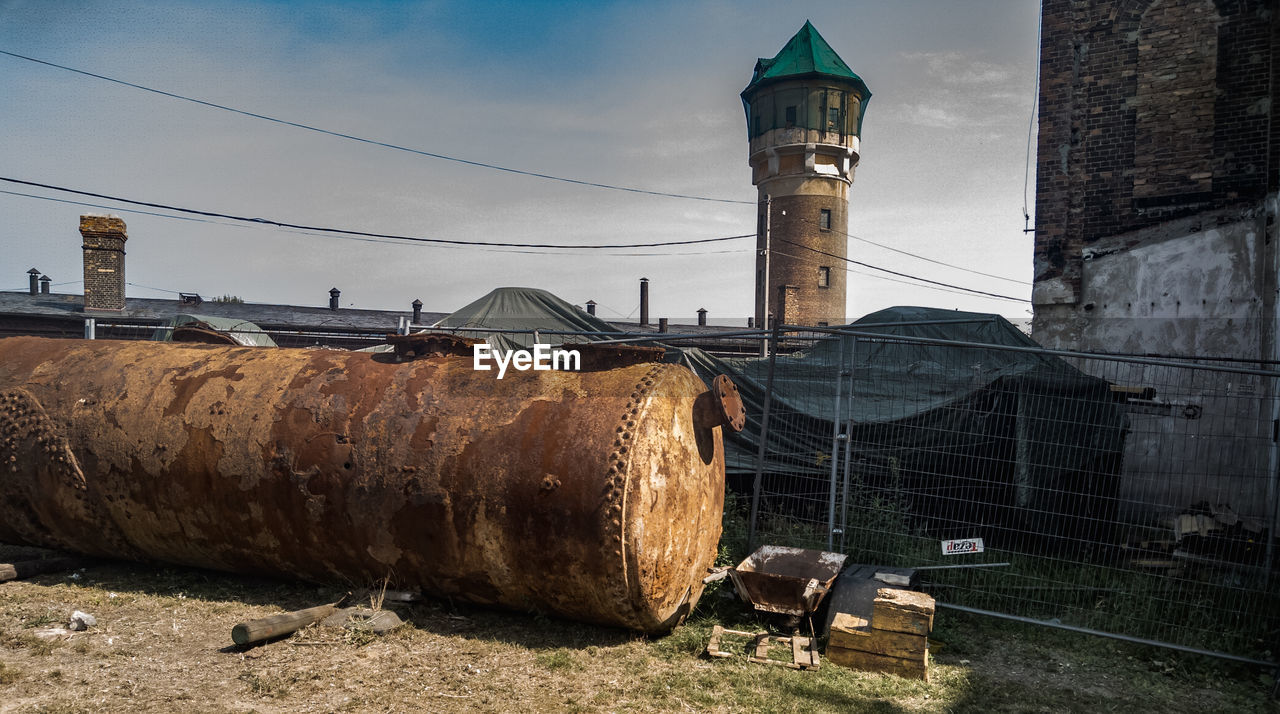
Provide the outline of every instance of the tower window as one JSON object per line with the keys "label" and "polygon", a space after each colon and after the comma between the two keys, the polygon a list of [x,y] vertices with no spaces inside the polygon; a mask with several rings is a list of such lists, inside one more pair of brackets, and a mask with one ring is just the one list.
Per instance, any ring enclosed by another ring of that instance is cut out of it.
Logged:
{"label": "tower window", "polygon": [[821,209],[819,219],[819,228],[822,230],[830,230],[831,226],[831,209]]}
{"label": "tower window", "polygon": [[796,125],[797,115],[797,107],[794,105],[785,107],[785,128],[792,128]]}
{"label": "tower window", "polygon": [[818,269],[818,286],[824,288],[830,287],[830,272],[831,268],[828,266],[820,266]]}
{"label": "tower window", "polygon": [[839,107],[828,107],[828,114],[827,131],[838,131],[840,125],[839,116]]}

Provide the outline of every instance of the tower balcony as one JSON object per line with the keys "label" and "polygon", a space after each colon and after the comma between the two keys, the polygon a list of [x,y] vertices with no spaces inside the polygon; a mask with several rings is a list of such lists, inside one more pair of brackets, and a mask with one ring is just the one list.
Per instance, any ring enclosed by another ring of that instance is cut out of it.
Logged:
{"label": "tower balcony", "polygon": [[803,128],[783,128],[770,131],[751,140],[749,162],[752,168],[752,181],[755,186],[774,177],[797,176],[830,177],[852,185],[855,168],[860,158],[860,142],[858,136]]}

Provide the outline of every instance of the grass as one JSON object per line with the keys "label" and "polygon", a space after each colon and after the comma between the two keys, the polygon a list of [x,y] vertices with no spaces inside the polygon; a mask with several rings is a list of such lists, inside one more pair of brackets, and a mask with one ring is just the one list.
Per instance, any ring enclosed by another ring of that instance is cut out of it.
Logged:
{"label": "grass", "polygon": [[[940,641],[930,683],[847,670],[824,662],[820,670],[806,672],[748,663],[745,656],[713,661],[703,653],[714,624],[754,632],[767,624],[733,598],[727,580],[711,585],[688,621],[664,638],[646,638],[618,630],[443,601],[426,600],[411,606],[373,602],[395,610],[408,624],[386,634],[353,639],[350,631],[314,626],[277,641],[247,649],[230,647],[230,629],[240,621],[337,600],[341,592],[330,588],[183,569],[112,564],[88,568],[77,581],[54,575],[0,585],[0,702],[16,711],[353,711],[768,711],[772,712],[1115,711],[1276,711],[1270,675],[1254,669],[1066,633],[940,613],[933,639]],[[97,614],[99,626],[62,640],[43,640],[32,635],[33,623],[45,617],[59,623],[74,608]],[[745,554],[731,531],[721,547],[720,562],[735,563]],[[728,523],[740,517],[739,504],[732,504]]]}

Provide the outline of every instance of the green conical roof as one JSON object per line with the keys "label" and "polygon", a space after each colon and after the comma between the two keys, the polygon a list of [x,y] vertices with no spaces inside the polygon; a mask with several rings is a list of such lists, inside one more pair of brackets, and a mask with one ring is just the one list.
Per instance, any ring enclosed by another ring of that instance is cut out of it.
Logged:
{"label": "green conical roof", "polygon": [[793,36],[776,56],[770,59],[761,58],[757,61],[751,82],[742,93],[744,99],[760,85],[782,80],[805,77],[828,77],[854,85],[861,94],[863,107],[872,95],[863,80],[849,68],[810,22],[806,21],[805,25]]}

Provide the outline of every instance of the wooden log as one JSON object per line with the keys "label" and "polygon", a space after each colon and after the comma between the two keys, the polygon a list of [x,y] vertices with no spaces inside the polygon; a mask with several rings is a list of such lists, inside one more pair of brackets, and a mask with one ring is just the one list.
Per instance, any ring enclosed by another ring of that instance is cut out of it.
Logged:
{"label": "wooden log", "polygon": [[882,588],[877,591],[871,622],[873,629],[927,636],[931,630],[935,608],[935,602],[933,598],[922,593],[888,588]]}
{"label": "wooden log", "polygon": [[341,601],[334,603],[267,617],[236,625],[232,631],[232,638],[234,643],[241,646],[288,634],[327,617],[335,612]]}
{"label": "wooden log", "polygon": [[9,564],[0,564],[0,582],[6,582],[12,580],[20,580],[37,575],[76,569],[85,566],[89,562],[81,558],[60,558],[53,558],[19,561]]}
{"label": "wooden log", "polygon": [[841,612],[834,619],[831,627],[829,645],[837,647],[904,659],[922,660],[928,648],[927,636],[869,628],[863,619]]}
{"label": "wooden log", "polygon": [[828,661],[845,667],[862,671],[881,672],[904,677],[929,681],[928,662],[929,658],[927,652],[922,660],[896,658],[828,645],[825,655]]}

